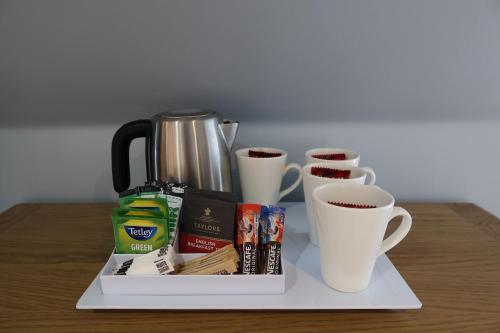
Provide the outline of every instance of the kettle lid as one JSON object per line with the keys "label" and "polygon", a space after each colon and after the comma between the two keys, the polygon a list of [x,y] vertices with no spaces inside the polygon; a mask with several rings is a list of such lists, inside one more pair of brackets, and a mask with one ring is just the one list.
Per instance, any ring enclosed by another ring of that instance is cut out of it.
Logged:
{"label": "kettle lid", "polygon": [[155,118],[165,118],[172,119],[189,118],[194,119],[201,118],[206,118],[219,117],[216,111],[204,109],[174,109],[176,110],[171,110],[159,113],[155,115]]}

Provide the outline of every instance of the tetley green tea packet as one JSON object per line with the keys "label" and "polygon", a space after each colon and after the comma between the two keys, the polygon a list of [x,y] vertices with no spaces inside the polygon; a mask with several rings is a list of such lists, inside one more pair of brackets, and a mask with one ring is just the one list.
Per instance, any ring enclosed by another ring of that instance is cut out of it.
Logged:
{"label": "tetley green tea packet", "polygon": [[112,218],[115,240],[115,253],[127,253],[142,254],[150,252],[159,248],[165,246],[169,243],[169,233],[166,218],[159,218],[139,216],[126,216],[114,215]]}
{"label": "tetley green tea packet", "polygon": [[119,199],[120,208],[135,209],[141,209],[159,212],[166,217],[168,216],[168,203],[166,198],[156,197],[151,198],[131,197],[124,197]]}

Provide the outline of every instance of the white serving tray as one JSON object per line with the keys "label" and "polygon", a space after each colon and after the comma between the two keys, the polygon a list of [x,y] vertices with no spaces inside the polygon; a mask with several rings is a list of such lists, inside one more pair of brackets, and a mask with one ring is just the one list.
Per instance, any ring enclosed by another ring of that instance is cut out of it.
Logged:
{"label": "white serving tray", "polygon": [[307,233],[307,223],[304,203],[284,203],[283,206],[287,207],[287,218],[285,228],[285,236],[283,253],[285,261],[284,267],[286,278],[285,293],[280,295],[171,295],[167,296],[135,295],[103,295],[99,279],[97,276],[81,297],[76,305],[76,309],[166,309],[213,310],[222,309],[227,310],[250,309],[303,309],[307,310],[320,309],[416,309],[421,308],[422,304],[412,291],[398,272],[387,256],[383,255],[379,257],[376,263],[370,284],[364,291],[357,293],[345,293],[337,291],[326,286],[321,278],[318,248],[309,243]]}

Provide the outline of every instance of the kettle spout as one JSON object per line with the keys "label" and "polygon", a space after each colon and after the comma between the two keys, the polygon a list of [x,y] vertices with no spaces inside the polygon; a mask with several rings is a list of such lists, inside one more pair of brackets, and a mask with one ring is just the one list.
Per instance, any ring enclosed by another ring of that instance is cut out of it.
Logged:
{"label": "kettle spout", "polygon": [[238,121],[228,120],[224,119],[223,123],[219,124],[226,142],[226,143],[228,150],[231,150],[231,148],[234,142],[237,132],[239,126],[239,122]]}

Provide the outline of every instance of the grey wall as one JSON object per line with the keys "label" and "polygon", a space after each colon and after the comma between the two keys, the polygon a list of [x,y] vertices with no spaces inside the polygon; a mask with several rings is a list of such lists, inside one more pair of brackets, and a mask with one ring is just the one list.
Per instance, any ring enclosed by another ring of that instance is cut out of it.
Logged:
{"label": "grey wall", "polygon": [[[225,115],[243,121],[237,144],[276,146],[290,151],[290,161],[303,162],[303,150],[316,146],[342,146],[358,150],[362,155],[362,164],[376,168],[380,185],[391,191],[401,200],[439,201],[454,200],[476,202],[499,216],[500,156],[498,146],[500,135],[500,1],[433,1],[290,1],[286,0],[264,1],[0,1],[0,211],[19,201],[113,201],[109,159],[110,141],[114,131],[121,123],[174,107],[201,106],[217,109]],[[133,144],[133,182],[141,183],[144,172],[141,144]],[[296,191],[289,199],[300,200],[300,191]]]}

